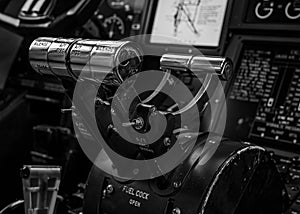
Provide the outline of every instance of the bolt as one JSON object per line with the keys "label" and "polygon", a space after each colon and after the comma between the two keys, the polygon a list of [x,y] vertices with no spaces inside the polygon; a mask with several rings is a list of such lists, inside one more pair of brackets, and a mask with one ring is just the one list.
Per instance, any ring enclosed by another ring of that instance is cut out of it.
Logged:
{"label": "bolt", "polygon": [[140,117],[134,120],[135,125],[134,125],[136,129],[140,130],[141,129],[142,129],[144,125],[144,121],[143,118]]}
{"label": "bolt", "polygon": [[177,181],[173,182],[173,187],[175,188],[179,188],[181,186],[181,182],[180,181]]}
{"label": "bolt", "polygon": [[163,142],[166,147],[170,146],[171,144],[171,139],[168,137],[164,138],[164,141]]}
{"label": "bolt", "polygon": [[177,207],[172,210],[172,214],[181,214],[181,210]]}
{"label": "bolt", "polygon": [[112,194],[114,190],[114,187],[110,184],[106,187],[106,191],[108,194]]}

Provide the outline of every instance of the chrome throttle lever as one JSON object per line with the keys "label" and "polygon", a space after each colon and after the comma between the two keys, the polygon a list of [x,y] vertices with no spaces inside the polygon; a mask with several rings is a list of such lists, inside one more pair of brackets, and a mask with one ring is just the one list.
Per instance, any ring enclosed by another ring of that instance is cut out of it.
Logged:
{"label": "chrome throttle lever", "polygon": [[164,54],[160,61],[160,66],[162,70],[172,70],[187,71],[191,71],[196,74],[209,74],[218,76],[222,80],[229,80],[231,76],[233,68],[233,64],[231,60],[226,57],[210,56],[191,55],[173,54]]}
{"label": "chrome throttle lever", "polygon": [[74,81],[84,78],[102,82],[108,74],[114,76],[108,80],[111,82],[104,81],[108,84],[121,84],[127,77],[139,72],[142,61],[142,54],[139,48],[135,43],[128,41],[112,41],[83,39],[42,37],[41,37],[33,41],[29,49],[29,60],[32,67],[36,72],[43,74],[56,76],[60,78],[68,78]]}
{"label": "chrome throttle lever", "polygon": [[[233,69],[233,65],[232,61],[228,58],[212,56],[189,55],[177,54],[165,54],[161,57],[160,64],[160,68],[167,72],[158,87],[149,97],[153,98],[161,91],[164,86],[169,79],[170,73],[172,71],[191,72],[198,76],[199,75],[206,75],[202,83],[202,87],[198,91],[197,93],[191,101],[183,107],[176,111],[171,113],[173,115],[179,115],[188,110],[198,102],[202,97],[208,89],[211,82],[213,76],[217,76],[221,80],[226,81],[230,79]],[[151,101],[148,97],[147,102]],[[169,111],[164,113],[170,113]]]}

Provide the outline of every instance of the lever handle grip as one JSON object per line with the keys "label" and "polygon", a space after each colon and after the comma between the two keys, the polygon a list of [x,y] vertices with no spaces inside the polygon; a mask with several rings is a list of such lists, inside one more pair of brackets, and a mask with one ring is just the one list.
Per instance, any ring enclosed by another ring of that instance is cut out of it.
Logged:
{"label": "lever handle grip", "polygon": [[193,55],[171,54],[164,54],[161,59],[160,64],[161,69],[164,70],[170,69],[171,70],[187,71],[191,71],[196,74],[207,74],[216,75],[222,80],[229,80],[231,76],[233,69],[233,64],[230,59],[226,57],[208,56]]}
{"label": "lever handle grip", "polygon": [[138,72],[142,62],[142,53],[138,45],[133,42],[127,41],[112,41],[83,39],[61,38],[41,37],[33,41],[29,49],[29,61],[34,70],[41,74],[52,75],[62,78],[70,78],[76,81],[79,78],[87,78],[102,81],[108,73],[115,73],[114,80],[121,83],[125,77]]}

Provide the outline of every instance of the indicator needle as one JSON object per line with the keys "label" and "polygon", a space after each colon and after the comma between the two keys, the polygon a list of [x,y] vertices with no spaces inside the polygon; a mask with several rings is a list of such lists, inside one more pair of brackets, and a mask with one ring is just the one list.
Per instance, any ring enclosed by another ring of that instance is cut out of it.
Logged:
{"label": "indicator needle", "polygon": [[113,31],[110,30],[108,36],[109,34],[109,38],[112,38],[114,34]]}
{"label": "indicator needle", "polygon": [[114,35],[114,31],[115,21],[116,23],[115,19],[113,19],[112,24],[110,28],[109,34],[109,38],[112,38]]}

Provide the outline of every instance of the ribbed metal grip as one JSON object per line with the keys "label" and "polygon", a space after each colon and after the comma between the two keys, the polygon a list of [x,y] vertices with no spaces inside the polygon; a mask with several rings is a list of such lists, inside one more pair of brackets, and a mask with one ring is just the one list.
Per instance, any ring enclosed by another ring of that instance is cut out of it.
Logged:
{"label": "ribbed metal grip", "polygon": [[227,58],[212,56],[196,56],[192,55],[172,54],[164,54],[161,59],[160,64],[161,69],[165,70],[167,69],[174,70],[187,71],[191,71],[196,74],[208,74],[217,75],[222,80],[228,80],[230,77],[233,69],[233,65],[231,59]]}
{"label": "ribbed metal grip", "polygon": [[142,61],[142,52],[138,45],[133,42],[127,41],[105,41],[85,39],[61,38],[40,37],[33,41],[29,49],[29,57],[30,63],[34,70],[42,74],[71,78],[75,80],[79,78],[91,78],[97,80],[103,80],[107,74],[114,73],[118,81],[122,82],[126,76],[129,76],[139,71]]}

